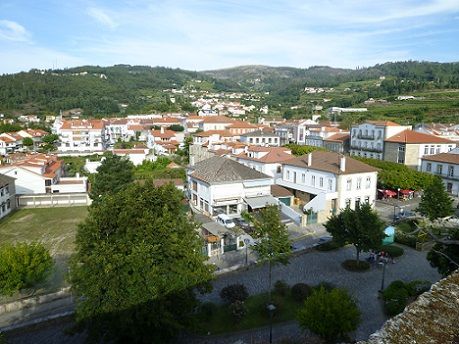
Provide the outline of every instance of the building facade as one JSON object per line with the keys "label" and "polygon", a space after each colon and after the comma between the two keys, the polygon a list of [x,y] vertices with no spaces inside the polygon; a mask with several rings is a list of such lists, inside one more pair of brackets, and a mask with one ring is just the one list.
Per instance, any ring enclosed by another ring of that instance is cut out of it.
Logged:
{"label": "building facade", "polygon": [[448,193],[456,197],[459,197],[459,149],[455,149],[448,153],[443,153],[427,156],[423,156],[421,164],[421,171],[426,173],[433,174],[441,178],[443,182]]}
{"label": "building facade", "polygon": [[0,174],[0,219],[6,216],[14,210],[16,206],[16,202],[15,195],[16,195],[15,188],[15,179],[6,175]]}
{"label": "building facade", "polygon": [[65,120],[57,127],[56,132],[59,136],[58,150],[62,152],[98,152],[106,150],[106,144],[105,123],[101,120]]}

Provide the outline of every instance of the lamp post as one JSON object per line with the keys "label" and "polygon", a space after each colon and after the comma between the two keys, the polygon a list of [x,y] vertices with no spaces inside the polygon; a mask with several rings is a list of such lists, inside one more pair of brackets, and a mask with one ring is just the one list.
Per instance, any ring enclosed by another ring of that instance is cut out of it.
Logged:
{"label": "lamp post", "polygon": [[246,255],[245,256],[245,264],[247,267],[248,263],[248,245],[250,242],[251,241],[247,238],[244,239]]}
{"label": "lamp post", "polygon": [[272,320],[273,314],[276,309],[276,307],[275,305],[270,303],[270,304],[267,305],[267,309],[269,313],[270,323],[269,343],[271,344],[272,342]]}
{"label": "lamp post", "polygon": [[402,189],[398,188],[397,191],[398,191],[397,194],[397,200],[399,201],[400,200],[399,196],[400,194],[400,190]]}
{"label": "lamp post", "polygon": [[383,266],[382,274],[381,287],[379,291],[382,293],[384,289],[385,279],[385,275],[387,262],[387,258],[383,257],[381,262],[378,264],[382,264]]}

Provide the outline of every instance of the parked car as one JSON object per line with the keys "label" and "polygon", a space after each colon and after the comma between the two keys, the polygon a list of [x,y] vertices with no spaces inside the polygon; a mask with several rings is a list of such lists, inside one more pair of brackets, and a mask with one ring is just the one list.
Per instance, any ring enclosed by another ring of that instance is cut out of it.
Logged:
{"label": "parked car", "polygon": [[312,246],[314,247],[324,244],[333,240],[332,236],[323,236],[318,239],[318,241]]}
{"label": "parked car", "polygon": [[234,222],[228,215],[224,214],[219,214],[216,219],[216,222],[226,227],[227,228],[233,228],[235,227],[235,223]]}
{"label": "parked car", "polygon": [[248,230],[250,229],[250,225],[245,219],[241,218],[235,218],[234,221],[236,225],[240,227],[240,228],[244,230]]}

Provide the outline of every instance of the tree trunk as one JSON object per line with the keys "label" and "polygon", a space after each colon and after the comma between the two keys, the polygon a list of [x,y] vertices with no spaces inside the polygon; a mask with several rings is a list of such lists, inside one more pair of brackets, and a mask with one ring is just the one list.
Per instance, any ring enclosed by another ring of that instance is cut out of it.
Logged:
{"label": "tree trunk", "polygon": [[272,282],[272,263],[270,259],[269,261],[269,304],[273,303],[272,302],[271,296]]}

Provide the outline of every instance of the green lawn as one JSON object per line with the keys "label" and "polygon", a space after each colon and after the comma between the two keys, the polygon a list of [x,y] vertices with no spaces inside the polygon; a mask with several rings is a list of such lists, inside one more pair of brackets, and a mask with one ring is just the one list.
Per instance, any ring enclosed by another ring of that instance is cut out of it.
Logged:
{"label": "green lawn", "polygon": [[[74,252],[74,246],[75,236],[78,223],[86,217],[87,211],[87,207],[73,207],[65,208],[55,207],[57,208],[25,209],[18,210],[0,221],[0,245],[4,243],[25,242],[38,241],[43,243],[49,250],[55,260],[55,267],[49,278],[35,290],[24,291],[24,295],[14,295],[18,297],[33,293],[44,293],[54,291],[66,285],[65,276],[69,256]],[[0,298],[0,302],[9,300],[9,298]]]}
{"label": "green lawn", "polygon": [[[227,305],[218,305],[212,315],[208,319],[200,313],[197,318],[199,324],[196,333],[205,334],[209,332],[212,334],[218,334],[244,330],[264,326],[269,324],[269,317],[266,308],[268,301],[268,293],[263,293],[251,296],[244,302],[247,307],[247,313],[240,323],[236,323],[233,319]],[[302,304],[294,300],[290,295],[282,296],[273,294],[273,302],[279,306],[273,318],[273,323],[283,322],[295,319],[296,315]]]}

